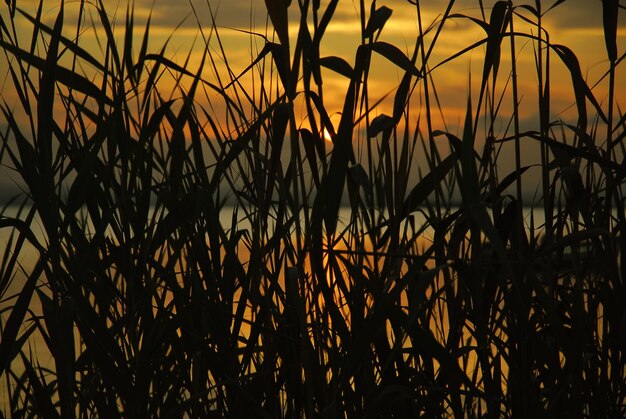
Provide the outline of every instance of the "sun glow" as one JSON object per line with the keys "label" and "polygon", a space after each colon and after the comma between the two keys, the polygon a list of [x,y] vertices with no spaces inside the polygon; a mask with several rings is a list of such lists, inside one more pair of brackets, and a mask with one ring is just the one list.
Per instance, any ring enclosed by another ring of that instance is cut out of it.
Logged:
{"label": "sun glow", "polygon": [[323,130],[323,136],[324,140],[332,143],[333,140],[330,133],[329,132],[325,127]]}

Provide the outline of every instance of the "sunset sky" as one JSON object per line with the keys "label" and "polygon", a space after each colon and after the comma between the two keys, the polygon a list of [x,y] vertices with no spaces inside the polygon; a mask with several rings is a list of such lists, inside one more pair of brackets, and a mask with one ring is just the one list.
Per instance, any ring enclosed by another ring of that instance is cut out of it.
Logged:
{"label": "sunset sky", "polygon": [[[256,32],[272,38],[272,30],[263,0],[214,1],[210,0],[135,0],[135,42],[140,43],[145,22],[152,10],[149,51],[158,53],[164,42],[170,37],[165,56],[181,64],[193,49],[188,69],[193,72],[197,70],[203,50],[200,26],[205,36],[212,36],[211,47],[217,48],[210,18],[212,10],[233,73],[237,74],[246,68],[263,46],[263,40],[233,29]],[[602,29],[602,4],[600,0],[567,0],[544,15],[543,23],[550,35],[552,43],[565,45],[572,49],[579,59],[582,72],[599,103],[605,105],[608,79],[600,80],[609,67]],[[451,132],[459,133],[459,122],[464,118],[470,73],[472,77],[472,92],[476,95],[481,75],[484,56],[484,45],[436,69],[432,74],[443,111],[443,119],[434,115],[434,129],[444,129],[444,123]],[[321,56],[338,55],[352,64],[360,41],[359,0],[341,0],[321,45]],[[517,64],[521,103],[520,107],[522,128],[537,129],[537,77],[535,69],[533,43],[517,39]],[[394,11],[379,39],[397,46],[408,55],[412,53],[418,31],[416,7],[405,0],[377,0],[377,7],[387,6]],[[456,18],[448,21],[429,61],[431,67],[486,36],[483,30],[467,19]],[[575,103],[569,73],[552,53],[551,84],[552,105],[551,120],[571,118],[575,113]],[[382,103],[375,113],[389,113],[395,91],[403,73],[383,58],[374,59],[369,81],[371,102],[391,92],[390,99]],[[337,123],[347,84],[346,79],[326,70],[323,74],[326,91],[336,93],[325,97],[327,109]],[[85,49],[98,51],[96,37],[88,22],[99,20],[96,11],[87,7],[90,14],[84,22],[79,44]],[[0,59],[0,90],[3,100],[13,104],[17,100],[3,55]],[[422,19],[424,23],[437,22],[448,2],[422,1]],[[123,30],[127,1],[103,0],[110,17]],[[478,0],[458,0],[451,12],[481,18]],[[74,39],[76,35],[77,2],[68,2],[66,6],[66,25],[63,34]],[[626,66],[620,65],[616,77],[618,105],[626,96]],[[43,20],[52,26],[59,10],[57,1],[45,1],[43,9]],[[510,71],[510,52],[506,46],[503,50],[499,79],[505,82]],[[290,37],[296,37],[298,21],[297,1],[293,0],[290,9]],[[16,16],[24,32],[18,34],[24,47],[29,44],[32,25]],[[626,44],[624,19],[620,19],[618,33],[618,57]],[[33,14],[36,9],[37,1],[23,1],[18,5]],[[527,33],[534,33],[519,18],[515,20],[516,30]],[[512,102],[506,99],[502,106],[502,114],[511,117]],[[483,1],[487,20],[494,1]],[[504,136],[508,120],[503,120],[496,133]],[[535,5],[534,1],[514,1],[515,5]],[[542,7],[547,10],[556,1],[544,1]],[[320,15],[329,2],[321,1]],[[2,6],[2,17],[7,20],[6,6]],[[209,72],[205,76],[210,82],[214,75]],[[519,10],[524,16],[531,17],[527,11]]]}
{"label": "sunset sky", "polygon": [[[550,35],[552,43],[566,45],[575,52],[589,84],[594,85],[608,68],[602,28],[602,8],[600,0],[567,0],[545,15],[543,23]],[[264,2],[260,0],[215,1],[193,0],[187,3],[193,5],[205,30],[210,28],[209,5],[213,11],[234,72],[247,66],[255,51],[251,51],[249,35],[227,29],[236,28],[271,35]],[[198,24],[190,6],[175,0],[155,0],[153,10],[153,35],[173,36],[169,51],[183,59],[189,46],[198,33]],[[341,0],[322,44],[321,56],[337,55],[352,63],[360,40],[359,0]],[[434,73],[436,85],[446,107],[453,119],[456,111],[465,112],[464,101],[459,101],[459,94],[463,97],[468,85],[468,71],[471,62],[475,81],[479,80],[484,49],[482,47],[440,68]],[[386,6],[394,11],[379,39],[397,46],[408,54],[412,53],[418,31],[416,8],[406,0],[377,0],[377,7]],[[429,63],[438,63],[484,37],[484,32],[465,18],[448,21]],[[532,44],[523,45],[518,39],[518,70],[525,95],[532,95],[537,88]],[[572,102],[569,76],[553,57],[555,65],[552,83],[555,112],[566,110]],[[383,94],[394,89],[402,74],[382,61],[380,72],[375,67],[369,84]],[[447,2],[422,1],[422,22],[436,22],[445,10]],[[481,18],[477,0],[460,0],[455,3],[453,12]],[[290,34],[293,41],[298,25],[297,2],[293,0],[290,9]],[[136,4],[138,15],[148,15],[153,0],[139,0]],[[600,102],[605,98],[606,83],[602,83],[593,90]],[[618,52],[625,41],[626,31],[618,31]],[[621,65],[618,80],[625,82],[626,68]],[[527,4],[534,5],[534,0],[514,1],[515,5]],[[487,17],[494,2],[484,1]],[[511,60],[505,49],[502,58],[503,66]],[[326,83],[337,83],[333,74],[329,72]],[[518,19],[516,30],[529,32]],[[556,1],[543,1],[543,7],[547,9]],[[122,18],[126,7],[121,6],[118,13]],[[158,45],[161,41],[155,36],[153,44]],[[329,1],[322,1],[321,12]],[[530,17],[530,13],[520,10],[525,16]],[[179,24],[180,29],[173,30]]]}

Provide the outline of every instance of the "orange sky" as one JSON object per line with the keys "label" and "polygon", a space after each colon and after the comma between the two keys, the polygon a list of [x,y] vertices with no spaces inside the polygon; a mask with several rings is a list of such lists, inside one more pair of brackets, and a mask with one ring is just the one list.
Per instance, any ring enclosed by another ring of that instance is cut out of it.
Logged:
{"label": "orange sky", "polygon": [[[581,68],[590,85],[594,85],[608,67],[602,29],[601,1],[597,0],[567,0],[544,16],[544,24],[550,34],[552,43],[567,45],[575,52],[581,64]],[[193,0],[192,3],[206,31],[209,26],[209,3],[214,11],[222,40],[227,48],[227,54],[234,71],[243,70],[256,53],[251,49],[249,36],[229,29],[236,28],[272,34],[266,30],[267,20],[264,2],[260,0],[217,1]],[[482,47],[436,70],[433,74],[438,91],[451,118],[456,119],[455,113],[464,112],[464,101],[457,100],[467,92],[469,63],[477,85],[481,73],[484,48]],[[337,55],[353,64],[356,48],[360,41],[358,0],[341,0],[321,46],[321,55]],[[153,12],[154,34],[171,35],[175,24],[181,24],[181,28],[175,32],[170,51],[182,58],[186,53],[191,40],[198,34],[198,24],[189,7],[176,0],[156,0]],[[388,42],[408,53],[412,52],[417,32],[416,8],[406,0],[378,0],[377,5],[391,8],[393,13],[379,39]],[[430,61],[431,65],[439,62],[485,36],[483,31],[468,20],[455,19],[447,22]],[[529,101],[536,88],[537,79],[534,69],[533,45],[517,40],[519,85]],[[390,92],[403,74],[381,58],[368,80],[374,95]],[[554,58],[552,84],[555,115],[569,107],[573,99],[567,74]],[[437,21],[445,9],[447,2],[423,1],[422,19],[425,25]],[[462,0],[455,3],[453,12],[481,18],[477,0]],[[290,10],[290,36],[295,38],[298,24],[297,1],[293,0]],[[593,90],[600,102],[606,97],[606,83],[602,83]],[[504,49],[502,59],[503,71],[507,71],[511,53]],[[332,85],[341,82],[329,71],[325,81]],[[530,29],[517,19],[515,29],[530,33]],[[626,31],[619,31],[618,47],[625,44]],[[142,0],[137,2],[138,9],[151,5],[153,0]],[[620,66],[618,79],[624,81],[626,67]],[[514,5],[535,4],[533,0],[516,1]],[[483,1],[488,16],[493,1]],[[533,103],[524,116],[531,118],[535,107]],[[544,1],[544,9],[555,2]],[[322,1],[321,11],[329,1]],[[527,17],[531,15],[520,9]]]}
{"label": "orange sky", "polygon": [[[231,29],[251,30],[272,36],[271,25],[268,21],[264,0],[188,0],[135,0],[136,36],[139,44],[147,16],[152,6],[151,51],[158,52],[166,39],[170,38],[165,55],[181,63],[192,49],[189,71],[196,71],[203,50],[199,26],[207,37],[211,33],[210,8],[213,12],[231,69],[237,74],[244,69],[263,46],[263,40]],[[601,0],[567,0],[544,16],[544,22],[553,43],[566,45],[574,51],[580,61],[582,72],[590,86],[594,86],[608,68],[608,64],[602,28]],[[484,47],[479,48],[435,70],[432,74],[444,114],[443,118],[451,132],[458,133],[458,122],[463,120],[468,92],[469,74],[472,73],[472,92],[475,101],[482,71]],[[359,0],[341,0],[321,45],[321,56],[337,55],[352,63],[360,40],[359,23]],[[537,77],[534,67],[533,44],[517,38],[518,83],[521,101],[520,109],[522,128],[537,129]],[[412,52],[418,31],[415,6],[404,0],[377,0],[377,7],[388,6],[394,11],[379,39],[393,44],[408,54]],[[431,67],[484,37],[484,32],[467,19],[448,20],[429,62]],[[374,114],[390,113],[394,92],[403,74],[383,57],[375,57],[369,78],[370,104],[391,91],[390,99],[374,110]],[[571,118],[575,113],[574,97],[569,74],[552,53],[551,85],[552,105],[551,120]],[[336,124],[347,84],[346,80],[326,70],[323,74],[326,93],[326,105]],[[448,2],[422,1],[422,19],[425,26],[438,21]],[[9,104],[17,99],[2,56],[0,60],[0,94]],[[123,28],[127,2],[114,0],[103,0],[111,19],[116,21],[119,29]],[[455,4],[452,12],[481,18],[477,0],[459,0]],[[77,2],[67,2],[65,36],[75,37]],[[617,104],[626,97],[626,66],[620,65],[617,74]],[[52,25],[58,11],[58,1],[44,1],[43,20]],[[98,51],[93,30],[85,29],[79,37],[82,48]],[[505,117],[496,128],[496,134],[504,135],[512,107],[511,99],[505,99],[501,113]],[[499,78],[504,83],[510,70],[510,50],[504,46]],[[292,0],[290,11],[290,36],[295,38],[298,23],[297,0]],[[606,102],[608,80],[604,80],[593,88],[594,95],[602,105]],[[626,34],[623,18],[618,31],[618,56],[622,54]],[[18,5],[34,13],[37,1],[23,1]],[[516,18],[516,30],[529,33],[533,30]],[[23,45],[28,45],[30,28],[19,34]],[[444,122],[435,114],[433,129],[444,129]],[[83,26],[89,28],[89,19],[98,20],[95,9],[87,10],[91,12]],[[488,18],[493,1],[483,1]],[[535,4],[534,0],[514,1],[514,5]],[[207,70],[205,78],[212,82],[216,76]],[[321,10],[325,10],[328,0],[321,0]],[[555,1],[543,1],[546,10]],[[6,6],[2,6],[2,17],[7,19]],[[210,45],[217,49],[214,34]],[[19,20],[19,24],[29,28],[25,21]],[[518,9],[524,15],[530,17],[529,13]]]}
{"label": "orange sky", "polygon": [[[171,38],[165,55],[180,61],[184,60],[194,40],[196,59],[202,52],[200,42],[196,39],[200,34],[198,21],[194,15],[194,10],[206,35],[210,33],[210,7],[213,11],[234,73],[245,68],[255,54],[248,35],[228,29],[235,28],[271,34],[263,0],[216,1],[212,0],[135,0],[136,36],[139,41],[145,20],[152,7],[151,45],[155,53],[167,38]],[[589,84],[593,85],[608,67],[602,29],[601,0],[567,0],[544,16],[544,24],[548,29],[553,43],[567,45],[577,54],[584,75],[588,77]],[[352,63],[360,40],[358,7],[360,0],[341,0],[321,46],[321,55],[338,55]],[[467,92],[468,72],[471,62],[474,78],[478,81],[482,64],[482,47],[434,71],[436,85],[448,111],[453,115],[455,110],[464,111],[464,104],[458,101],[459,93]],[[413,50],[417,29],[416,8],[406,0],[378,0],[377,5],[391,8],[393,13],[379,39],[388,42],[409,53]],[[484,32],[468,20],[456,19],[448,21],[429,63],[437,63],[484,37]],[[533,46],[518,41],[518,67],[522,89],[536,90],[536,76],[533,70]],[[389,92],[402,74],[380,59],[382,66],[375,66],[369,81],[374,92]],[[564,96],[569,89],[569,81],[561,68],[553,68],[557,77],[553,77],[553,98],[557,109],[564,110],[571,104],[571,98]],[[422,19],[425,25],[437,21],[448,2],[423,1]],[[120,0],[103,0],[112,21],[116,18],[119,28],[123,27],[127,2]],[[455,3],[453,12],[481,18],[477,0],[460,0]],[[58,11],[58,1],[44,1],[43,15],[45,21],[52,24]],[[297,1],[293,0],[290,9],[290,34],[293,38],[297,29]],[[4,79],[6,63],[0,62],[0,81],[3,95],[9,94],[10,83]],[[68,2],[66,6],[66,19],[69,23],[78,11],[77,2]],[[93,32],[86,31],[81,34],[81,45],[88,48],[94,44]],[[17,3],[23,9],[34,11],[38,2],[31,0]],[[601,83],[594,91],[601,102],[605,95],[605,83]],[[625,43],[626,31],[618,31],[618,48]],[[510,63],[509,51],[503,51],[502,64]],[[626,67],[620,65],[618,81],[626,76]],[[515,5],[534,4],[534,0],[514,1]],[[76,25],[67,24],[65,33],[71,35]],[[529,32],[517,18],[517,30]],[[493,1],[482,1],[488,14]],[[330,71],[327,77],[328,84],[336,83]],[[262,41],[257,38],[256,48],[262,47]],[[544,9],[555,1],[544,1]],[[321,11],[329,1],[322,0]],[[93,8],[93,19],[98,20]],[[192,60],[190,69],[195,68]]]}

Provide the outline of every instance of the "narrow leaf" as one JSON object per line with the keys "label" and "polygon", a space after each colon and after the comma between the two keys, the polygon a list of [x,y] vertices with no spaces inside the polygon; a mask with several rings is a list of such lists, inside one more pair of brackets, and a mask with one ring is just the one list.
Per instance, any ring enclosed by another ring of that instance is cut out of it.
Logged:
{"label": "narrow leaf", "polygon": [[399,85],[394,99],[393,118],[396,123],[398,123],[407,104],[411,82],[411,72],[406,72],[403,78]]}
{"label": "narrow leaf", "polygon": [[289,46],[288,25],[288,4],[287,0],[265,0],[266,7],[271,21],[282,45],[287,47]]}
{"label": "narrow leaf", "polygon": [[383,6],[375,10],[372,14],[371,14],[363,35],[366,38],[373,37],[376,32],[382,30],[385,24],[392,14],[393,11],[389,8],[385,6]]}
{"label": "narrow leaf", "polygon": [[339,57],[333,56],[326,57],[320,58],[319,63],[320,65],[329,69],[349,79],[351,79],[353,75],[353,70],[349,63],[343,59]]}
{"label": "narrow leaf", "polygon": [[371,49],[383,56],[400,68],[415,76],[420,76],[420,71],[415,66],[413,62],[399,49],[394,45],[381,41],[375,42],[370,45]]}
{"label": "narrow leaf", "polygon": [[15,346],[20,327],[22,326],[26,314],[30,305],[31,299],[40,276],[43,272],[45,265],[45,258],[41,256],[25,283],[19,295],[3,328],[0,343],[0,375],[3,375],[4,371],[9,367],[15,354]]}
{"label": "narrow leaf", "polygon": [[618,14],[619,0],[602,0],[603,12],[603,23],[605,42],[609,60],[613,63],[615,63],[617,56],[617,46],[616,42],[617,32]]}
{"label": "narrow leaf", "polygon": [[371,122],[368,128],[368,138],[374,138],[380,133],[387,130],[391,129],[395,124],[394,119],[384,114],[382,114],[375,117]]}
{"label": "narrow leaf", "polygon": [[417,210],[434,190],[437,186],[434,181],[444,179],[445,177],[454,166],[457,160],[457,154],[450,154],[437,166],[421,179],[415,187],[411,191],[405,200],[402,207],[401,218],[404,219],[411,213]]}
{"label": "narrow leaf", "polygon": [[571,49],[563,45],[552,45],[552,49],[556,52],[567,67],[571,76],[578,109],[579,121],[583,127],[586,126],[587,112],[585,102],[585,97],[590,101],[604,122],[608,122],[605,115],[586,82],[584,81],[578,59]]}

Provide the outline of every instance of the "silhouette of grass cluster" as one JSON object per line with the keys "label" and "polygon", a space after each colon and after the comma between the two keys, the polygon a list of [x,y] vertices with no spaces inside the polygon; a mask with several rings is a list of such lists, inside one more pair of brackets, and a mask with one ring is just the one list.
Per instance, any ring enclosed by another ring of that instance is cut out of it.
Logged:
{"label": "silhouette of grass cluster", "polygon": [[[623,417],[626,413],[626,250],[624,198],[626,118],[621,111],[614,73],[623,60],[616,47],[618,0],[602,1],[607,57],[603,83],[609,96],[598,101],[570,48],[552,43],[541,19],[566,4],[497,2],[487,10],[479,0],[480,18],[456,13],[451,0],[434,22],[423,21],[420,3],[412,1],[420,33],[409,53],[379,39],[392,10],[359,1],[361,41],[350,58],[320,55],[320,46],[339,2],[265,0],[273,32],[242,74],[217,71],[221,64],[231,69],[216,23],[203,33],[202,62],[169,59],[165,47],[155,52],[149,46],[150,22],[137,29],[131,7],[117,29],[104,4],[82,1],[60,5],[55,23],[45,24],[40,10],[32,15],[7,2],[0,21],[0,48],[17,101],[0,100],[0,162],[22,189],[0,213],[0,230],[6,244],[0,251],[0,410],[11,417],[458,417]],[[433,76],[445,65],[471,55],[482,63],[482,74],[469,80],[466,115],[458,134],[436,124],[435,114],[443,114]],[[527,131],[520,122],[521,95],[516,56],[522,42],[535,53],[537,126]],[[451,20],[482,28],[485,37],[439,63],[432,58]],[[373,60],[382,60],[401,74],[387,112],[370,96],[368,82]],[[553,117],[550,82],[556,65],[566,70],[575,104],[574,123]],[[322,77],[331,73],[345,82],[345,92],[327,91]],[[329,95],[342,100],[340,121],[332,123],[327,104]],[[531,173],[539,173],[536,198],[528,198],[522,185]],[[82,43],[81,34],[90,30],[98,36],[98,55]],[[506,148],[515,161],[513,169],[502,173],[500,151]],[[70,38],[64,13],[69,7],[80,16]],[[522,157],[526,143],[540,150],[530,165]],[[31,25],[30,38],[15,27],[18,17]],[[503,132],[493,127],[503,118],[509,124]],[[288,25],[288,9],[301,19]]]}

